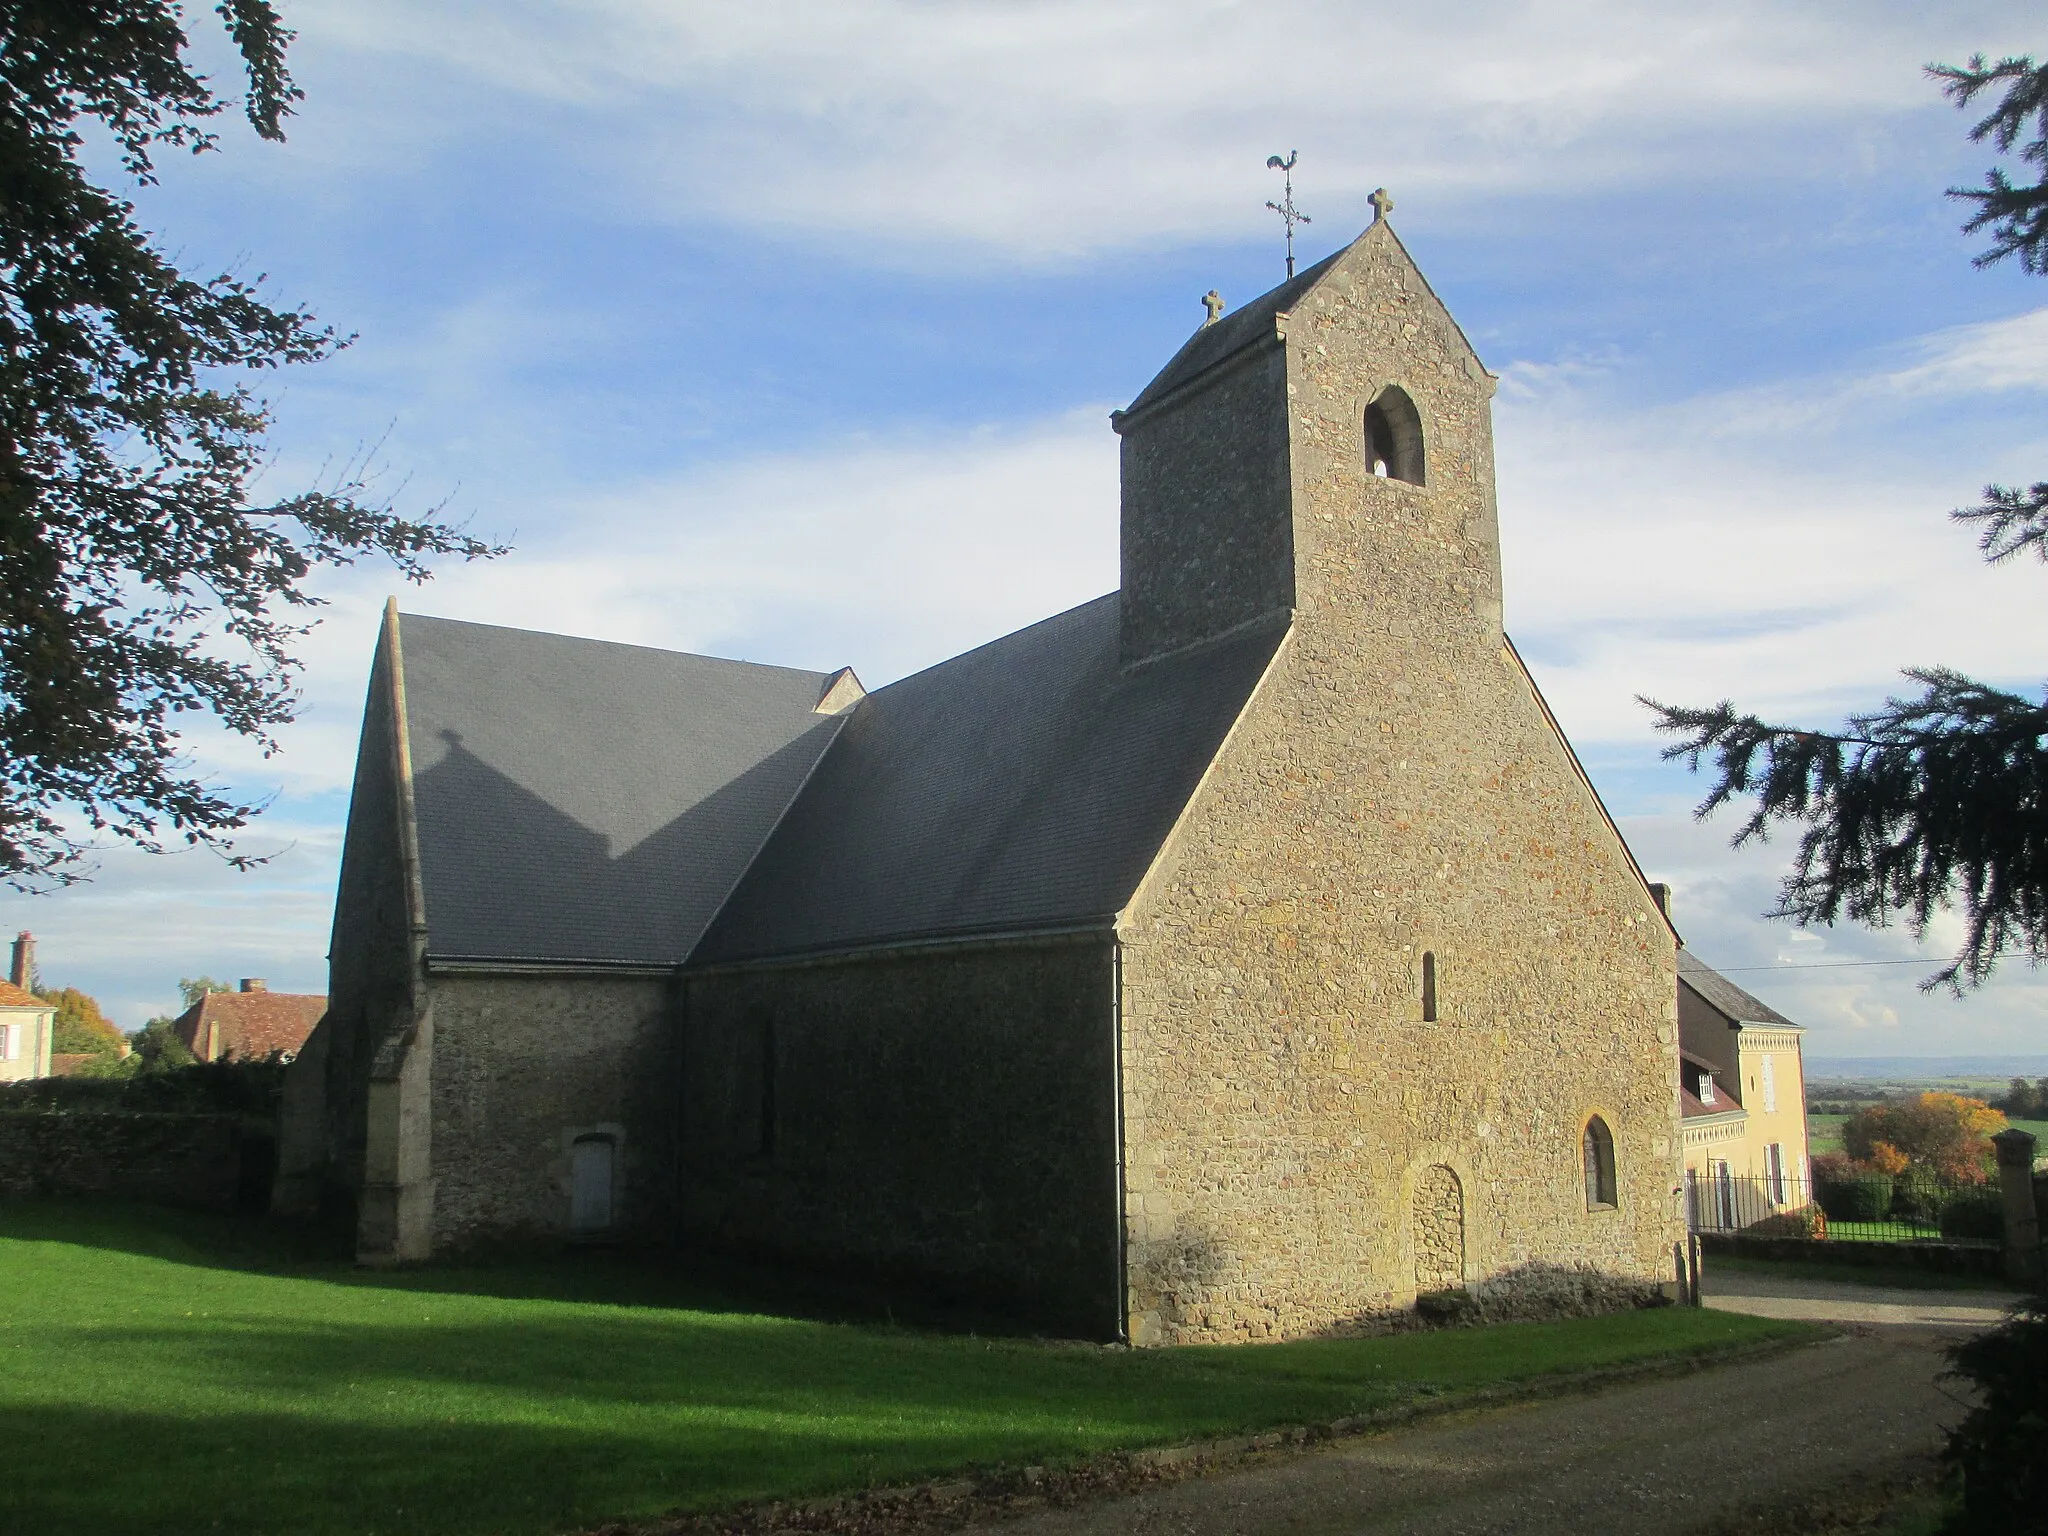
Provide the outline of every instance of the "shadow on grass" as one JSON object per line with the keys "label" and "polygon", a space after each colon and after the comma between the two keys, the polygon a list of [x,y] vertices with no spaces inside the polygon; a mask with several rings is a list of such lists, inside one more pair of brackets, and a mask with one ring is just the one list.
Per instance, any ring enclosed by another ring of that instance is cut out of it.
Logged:
{"label": "shadow on grass", "polygon": [[1875,1265],[1819,1260],[1770,1258],[1716,1254],[1706,1259],[1707,1289],[1711,1295],[1714,1274],[1823,1281],[1879,1288],[1927,1291],[1979,1291],[2014,1297],[2022,1292],[2000,1276],[1902,1265]]}
{"label": "shadow on grass", "polygon": [[506,1254],[385,1269],[354,1264],[349,1233],[302,1222],[110,1201],[0,1199],[0,1238],[65,1243],[209,1269],[289,1276],[378,1289],[741,1314],[771,1314],[819,1320],[1014,1337],[1038,1337],[1036,1330],[968,1295],[947,1294],[930,1286],[859,1273],[830,1276],[711,1250],[564,1246],[544,1254]]}
{"label": "shadow on grass", "polygon": [[243,1227],[95,1207],[0,1206],[0,1236],[49,1246],[7,1246],[0,1300],[0,1435],[6,1436],[8,1528],[114,1536],[159,1532],[544,1533],[621,1518],[905,1482],[996,1464],[1065,1463],[1106,1451],[1334,1418],[1418,1399],[1446,1401],[1478,1388],[1813,1331],[1692,1308],[1545,1324],[1239,1348],[1128,1351],[851,1326],[737,1306],[688,1304],[672,1276],[651,1303],[597,1254],[594,1267],[530,1266],[459,1273],[374,1276],[332,1262],[286,1265]]}
{"label": "shadow on grass", "polygon": [[[650,1517],[698,1501],[707,1489],[745,1493],[749,1470],[784,1471],[798,1448],[764,1462],[762,1437],[744,1432],[699,1433],[685,1443],[608,1428],[549,1427],[513,1424],[326,1424],[289,1415],[225,1414],[198,1421],[160,1414],[38,1409],[0,1412],[0,1430],[9,1445],[8,1524],[23,1531],[121,1536],[192,1532],[375,1536],[398,1532],[434,1536],[563,1532],[610,1518]],[[860,1437],[819,1436],[801,1446],[802,1483],[823,1491],[868,1453]],[[888,1463],[902,1463],[905,1448],[891,1446]],[[80,1446],[109,1448],[81,1456]]]}
{"label": "shadow on grass", "polygon": [[922,1336],[772,1319],[584,1309],[467,1299],[456,1305],[501,1313],[490,1321],[395,1320],[387,1297],[377,1322],[274,1321],[219,1313],[185,1322],[47,1329],[39,1345],[65,1379],[18,1390],[0,1415],[9,1461],[7,1509],[22,1530],[128,1536],[157,1531],[432,1532],[436,1536],[558,1531],[601,1521],[918,1480],[980,1466],[1070,1462],[1103,1451],[1331,1418],[1589,1366],[1769,1334],[1752,1320],[1686,1313],[1673,1333],[1664,1315],[1259,1348],[1133,1352]]}

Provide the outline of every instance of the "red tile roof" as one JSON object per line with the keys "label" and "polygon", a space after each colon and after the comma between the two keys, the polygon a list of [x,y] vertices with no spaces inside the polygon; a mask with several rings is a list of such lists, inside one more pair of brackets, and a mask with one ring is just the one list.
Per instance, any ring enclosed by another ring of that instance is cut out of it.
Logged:
{"label": "red tile roof", "polygon": [[38,997],[7,981],[0,981],[0,1007],[23,1007],[54,1008],[55,1004]]}
{"label": "red tile roof", "polygon": [[[1681,1049],[1680,1097],[1682,1118],[1729,1114],[1743,1109],[1738,1096],[1731,1091],[1729,1086],[1718,1079],[1718,1070],[1703,1058]],[[1713,1103],[1704,1102],[1697,1096],[1696,1087],[1702,1076],[1714,1083]]]}
{"label": "red tile roof", "polygon": [[266,991],[210,993],[177,1019],[175,1027],[179,1037],[194,1054],[206,1058],[209,1031],[213,1037],[213,1057],[262,1058],[274,1052],[296,1053],[326,1010],[325,995],[279,993]]}

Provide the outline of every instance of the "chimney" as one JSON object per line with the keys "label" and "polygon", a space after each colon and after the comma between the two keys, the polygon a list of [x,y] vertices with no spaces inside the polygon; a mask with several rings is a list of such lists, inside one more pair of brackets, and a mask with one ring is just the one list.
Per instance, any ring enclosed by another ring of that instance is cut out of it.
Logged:
{"label": "chimney", "polygon": [[267,990],[267,984],[264,978],[242,978],[239,983],[239,990],[243,993],[259,993]]}
{"label": "chimney", "polygon": [[29,989],[33,970],[34,940],[32,934],[23,930],[13,943],[10,979],[15,986],[25,990]]}
{"label": "chimney", "polygon": [[1654,882],[1649,884],[1648,888],[1653,899],[1659,910],[1668,922],[1671,918],[1670,903],[1671,887],[1666,883]]}

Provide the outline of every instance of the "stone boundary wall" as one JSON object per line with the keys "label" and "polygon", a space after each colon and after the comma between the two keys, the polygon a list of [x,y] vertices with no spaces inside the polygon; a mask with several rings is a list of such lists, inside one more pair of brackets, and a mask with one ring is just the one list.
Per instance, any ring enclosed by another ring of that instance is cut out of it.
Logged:
{"label": "stone boundary wall", "polygon": [[266,1208],[269,1170],[274,1164],[274,1135],[235,1115],[160,1113],[61,1113],[0,1110],[0,1196],[91,1197],[132,1200],[219,1211]]}

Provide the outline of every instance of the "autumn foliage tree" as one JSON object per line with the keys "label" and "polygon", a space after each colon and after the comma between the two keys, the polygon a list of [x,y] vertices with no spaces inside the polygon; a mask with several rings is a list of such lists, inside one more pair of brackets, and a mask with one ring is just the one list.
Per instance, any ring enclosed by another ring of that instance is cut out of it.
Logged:
{"label": "autumn foliage tree", "polygon": [[1867,1105],[1848,1118],[1841,1131],[1844,1149],[1853,1161],[1881,1173],[1928,1172],[1947,1178],[1974,1180],[1984,1178],[1994,1156],[1989,1137],[2006,1128],[2006,1117],[1980,1100],[1942,1092],[1924,1092],[1914,1097]]}
{"label": "autumn foliage tree", "polygon": [[125,1038],[122,1032],[106,1018],[96,1000],[79,989],[68,987],[43,994],[45,1001],[56,1004],[52,1041],[53,1054],[79,1054],[101,1056],[119,1056],[125,1049]]}

